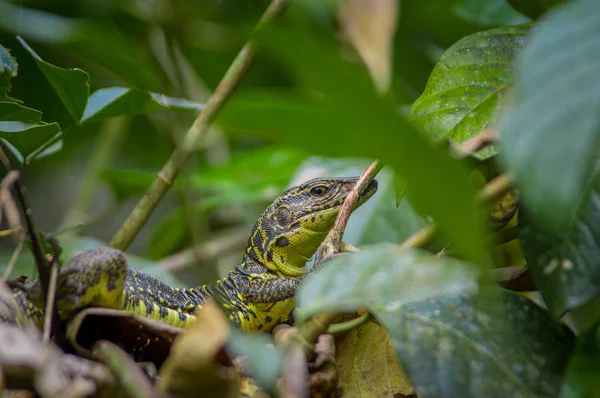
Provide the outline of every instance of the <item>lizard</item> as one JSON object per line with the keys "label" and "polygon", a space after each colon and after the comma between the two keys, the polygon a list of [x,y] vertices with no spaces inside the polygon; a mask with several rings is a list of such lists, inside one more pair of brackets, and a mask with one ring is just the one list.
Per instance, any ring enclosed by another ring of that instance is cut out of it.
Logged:
{"label": "lizard", "polygon": [[[121,250],[103,247],[78,254],[60,268],[57,284],[56,301],[60,318],[65,319],[77,309],[92,306],[118,309],[180,327],[186,327],[195,322],[194,312],[201,310],[207,299],[212,298],[219,302],[232,322],[244,331],[268,331],[291,318],[294,305],[293,297],[299,284],[311,270],[306,265],[332,227],[344,201],[357,182],[357,177],[343,178],[316,178],[286,190],[263,212],[254,225],[241,262],[225,277],[211,284],[190,288],[173,288],[144,272],[128,267],[125,255]],[[13,295],[23,315],[40,326],[43,316],[43,296],[40,281],[36,278],[13,290]],[[377,191],[377,181],[373,180],[360,195],[356,209]],[[20,321],[17,316],[7,319],[0,314],[4,321]]]}

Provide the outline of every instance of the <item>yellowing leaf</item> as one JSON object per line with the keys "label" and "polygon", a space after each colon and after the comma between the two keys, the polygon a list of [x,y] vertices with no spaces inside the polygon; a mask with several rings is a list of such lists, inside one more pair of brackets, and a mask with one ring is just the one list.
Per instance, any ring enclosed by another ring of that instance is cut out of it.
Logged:
{"label": "yellowing leaf", "polygon": [[416,396],[413,388],[398,361],[394,350],[390,343],[386,330],[376,322],[370,321],[364,325],[345,334],[336,339],[336,347],[337,353],[336,358],[339,370],[339,382],[342,389],[343,396],[354,397],[409,397]]}
{"label": "yellowing leaf", "polygon": [[392,44],[397,22],[397,7],[396,0],[342,0],[339,11],[342,29],[343,33],[356,49],[367,66],[379,92],[386,92],[389,88],[391,79],[392,59]]}
{"label": "yellowing leaf", "polygon": [[235,397],[239,396],[240,381],[224,349],[228,337],[230,333],[230,325],[224,314],[214,302],[208,302],[201,311],[196,314],[197,322],[183,331],[174,342],[170,354],[161,369],[157,386],[161,391],[181,397]]}

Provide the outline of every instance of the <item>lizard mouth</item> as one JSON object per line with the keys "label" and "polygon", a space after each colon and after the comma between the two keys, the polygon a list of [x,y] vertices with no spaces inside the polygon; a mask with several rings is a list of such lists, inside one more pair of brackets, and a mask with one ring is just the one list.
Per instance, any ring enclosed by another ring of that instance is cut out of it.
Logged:
{"label": "lizard mouth", "polygon": [[356,207],[357,208],[367,201],[367,200],[375,194],[378,188],[378,184],[377,180],[372,180],[361,195],[360,194],[359,200]]}

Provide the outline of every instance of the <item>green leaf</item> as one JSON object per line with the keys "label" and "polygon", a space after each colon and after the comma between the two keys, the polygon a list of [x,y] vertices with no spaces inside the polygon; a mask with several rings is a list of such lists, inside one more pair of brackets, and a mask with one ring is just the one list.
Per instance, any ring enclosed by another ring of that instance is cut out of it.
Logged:
{"label": "green leaf", "polygon": [[465,166],[449,156],[443,148],[435,147],[399,114],[395,105],[377,95],[365,71],[342,60],[333,44],[329,46],[326,39],[312,37],[308,31],[269,28],[259,38],[260,51],[274,56],[285,64],[286,68],[304,87],[304,95],[273,91],[244,97],[240,95],[228,104],[220,115],[220,124],[230,128],[265,136],[283,143],[301,148],[317,155],[376,158],[391,166],[405,177],[409,188],[408,195],[413,205],[434,218],[445,237],[451,239],[457,250],[478,264],[488,264],[483,241],[482,224],[474,198],[474,188],[468,183],[468,174]]}
{"label": "green leaf", "polygon": [[344,396],[351,397],[397,397],[401,398],[414,397],[415,391],[398,361],[389,339],[387,330],[378,323],[372,320],[359,327],[336,337],[335,344],[335,359],[339,374],[339,386],[343,391]]}
{"label": "green leaf", "polygon": [[465,20],[482,25],[494,26],[495,25],[515,25],[525,23],[530,21],[530,19],[516,11],[507,4],[506,0],[458,0],[454,6],[454,13]]}
{"label": "green leaf", "polygon": [[30,123],[42,123],[41,116],[42,118],[42,112],[31,108],[26,107],[18,103],[10,101],[0,101],[0,121],[16,121]]}
{"label": "green leaf", "polygon": [[579,0],[567,5],[556,12],[532,34],[527,47],[516,65],[517,80],[514,86],[513,99],[499,126],[503,158],[507,167],[516,174],[518,186],[523,190],[523,202],[536,224],[553,232],[560,232],[567,226],[581,199],[598,155],[600,140],[600,85],[597,74],[600,67],[600,38],[597,29],[600,24],[600,8],[596,0]]}
{"label": "green leaf", "polygon": [[227,343],[227,351],[234,356],[245,356],[251,369],[253,379],[257,382],[260,387],[266,391],[270,391],[274,388],[280,373],[283,361],[283,354],[281,350],[275,343],[271,336],[265,334],[249,333],[244,333],[237,330],[231,330]]}
{"label": "green leaf", "polygon": [[205,105],[179,98],[170,97],[160,94],[143,91],[135,88],[112,87],[96,90],[89,98],[81,122],[93,122],[120,115],[126,114],[130,115],[132,114],[153,113],[170,109],[184,109],[203,110]]}
{"label": "green leaf", "polygon": [[15,59],[11,55],[9,51],[4,46],[0,45],[0,99],[5,99],[11,87],[11,81],[17,74],[18,66]]}
{"label": "green leaf", "polygon": [[363,307],[373,310],[380,310],[387,305],[399,306],[403,303],[434,299],[445,294],[474,293],[479,289],[477,283],[479,271],[473,266],[449,257],[438,259],[426,251],[415,249],[406,249],[396,245],[383,243],[364,248],[359,252],[340,255],[333,258],[308,277],[299,288],[296,297],[295,319],[302,321],[317,313],[351,311]]}
{"label": "green leaf", "polygon": [[[530,24],[517,26],[502,27],[473,34],[460,40],[453,45],[442,55],[431,74],[424,92],[414,103],[409,112],[409,117],[435,139],[449,139],[456,142],[464,141],[496,123],[506,90],[513,81],[513,63],[523,47]],[[477,158],[484,159],[496,154],[495,148],[489,147],[476,153]]]}
{"label": "green leaf", "polygon": [[576,213],[569,218],[567,226],[559,233],[551,233],[540,227],[536,218],[532,218],[530,211],[521,211],[520,217],[521,233],[521,243],[528,266],[536,285],[540,290],[549,309],[555,317],[559,317],[567,311],[578,307],[588,302],[600,294],[600,268],[597,261],[600,256],[600,194],[600,171],[598,169],[590,185],[589,191],[579,204]]}
{"label": "green leaf", "polygon": [[56,66],[44,61],[20,36],[18,39],[31,56],[52,87],[60,102],[70,117],[73,124],[78,124],[82,117],[85,109],[89,94],[89,75],[81,69],[64,69]]}
{"label": "green leaf", "polygon": [[600,393],[600,381],[597,376],[600,371],[600,363],[599,330],[594,328],[579,336],[575,350],[569,362],[561,393],[561,398],[589,398],[598,397]]}
{"label": "green leaf", "polygon": [[135,34],[137,28],[133,26],[125,26],[121,24],[124,20],[117,21],[110,17],[125,17],[124,13],[119,13],[111,7],[103,8],[104,18],[95,18],[89,12],[82,9],[69,13],[69,17],[44,11],[31,3],[32,8],[28,8],[25,4],[2,1],[0,5],[0,27],[3,32],[24,37],[30,41],[41,43],[61,50],[59,57],[64,56],[65,52],[89,64],[102,66],[103,71],[111,71],[123,80],[131,83],[137,87],[145,88],[156,87],[159,83],[160,67],[146,41],[131,37],[128,32]]}
{"label": "green leaf", "polygon": [[27,163],[30,159],[31,155],[36,154],[39,149],[50,140],[60,134],[60,128],[57,123],[45,124],[28,123],[15,121],[0,121],[0,137],[10,151],[17,159],[22,164]]}
{"label": "green leaf", "polygon": [[415,387],[420,398],[430,398],[450,395],[464,398],[549,397],[557,396],[573,344],[573,336],[565,327],[551,319],[545,311],[526,298],[514,293],[501,291],[502,302],[498,303],[496,294],[491,302],[481,296],[476,298],[460,294],[452,294],[432,300],[425,300],[409,303],[395,303],[384,310],[374,312],[377,320],[387,328],[398,358]]}
{"label": "green leaf", "polygon": [[543,14],[549,10],[553,7],[567,2],[567,0],[506,0],[509,5],[516,10],[529,17],[533,19],[537,19]]}

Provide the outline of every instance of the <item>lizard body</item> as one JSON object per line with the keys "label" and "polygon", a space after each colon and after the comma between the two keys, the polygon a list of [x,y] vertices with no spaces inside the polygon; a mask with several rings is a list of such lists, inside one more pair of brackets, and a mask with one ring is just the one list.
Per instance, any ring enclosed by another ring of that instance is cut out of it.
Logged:
{"label": "lizard body", "polygon": [[[171,287],[144,272],[128,267],[124,254],[117,249],[101,248],[78,254],[60,269],[57,287],[57,305],[61,318],[66,318],[77,309],[89,306],[97,306],[125,310],[141,316],[162,321],[175,326],[185,327],[195,321],[194,312],[202,308],[204,302],[211,296],[222,305],[231,321],[244,330],[270,331],[273,327],[290,319],[294,305],[293,297],[297,287],[308,271],[305,266],[331,228],[345,199],[356,183],[357,178],[318,178],[289,189],[279,196],[265,211],[257,221],[249,238],[242,262],[225,277],[210,285],[182,289]],[[41,285],[37,278],[25,285],[23,290],[15,290],[14,296],[22,312],[39,325],[42,318],[41,305],[43,301]],[[373,195],[378,185],[374,180],[359,198],[359,206]]]}

